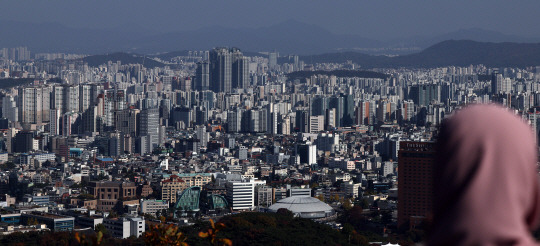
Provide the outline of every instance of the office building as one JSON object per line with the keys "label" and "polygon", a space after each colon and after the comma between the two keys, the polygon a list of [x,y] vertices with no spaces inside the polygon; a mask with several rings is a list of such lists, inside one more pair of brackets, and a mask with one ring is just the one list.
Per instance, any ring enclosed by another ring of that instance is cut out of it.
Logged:
{"label": "office building", "polygon": [[239,146],[238,152],[238,156],[239,160],[247,160],[248,158],[248,148],[244,146]]}
{"label": "office building", "polygon": [[308,142],[309,143],[301,144],[297,144],[296,151],[297,154],[300,158],[300,163],[304,163],[309,165],[316,164],[317,162],[317,149],[316,145],[314,145]]}
{"label": "office building", "polygon": [[432,199],[433,195],[432,184],[432,170],[434,162],[435,151],[433,142],[419,142],[401,141],[398,160],[399,180],[398,187],[398,228],[403,228],[407,229],[421,223],[425,218],[431,214],[432,210]]}
{"label": "office building", "polygon": [[156,215],[157,212],[161,212],[169,209],[169,202],[165,200],[145,200],[141,202],[141,213],[146,214],[151,214]]}
{"label": "office building", "polygon": [[13,152],[18,153],[22,153],[29,152],[33,150],[34,150],[34,133],[29,131],[21,131],[16,134],[13,144],[12,149],[13,147]]}
{"label": "office building", "polygon": [[273,204],[274,198],[274,191],[273,193],[274,188],[265,186],[259,186],[257,187],[256,188],[256,196],[257,200],[256,203],[257,207],[267,207]]}
{"label": "office building", "polygon": [[324,122],[325,117],[322,115],[318,115],[316,116],[310,116],[309,123],[309,132],[312,133],[317,133],[324,130],[325,123]]}
{"label": "office building", "polygon": [[131,109],[126,109],[119,111],[116,112],[116,130],[124,134],[132,136],[132,137],[137,136],[138,130],[137,124],[140,112],[141,111],[137,109],[133,109],[129,108]]}
{"label": "office building", "polygon": [[34,220],[41,224],[46,224],[48,228],[55,232],[64,231],[72,231],[74,228],[74,224],[75,218],[73,217],[47,213],[39,213],[33,212],[35,213],[23,213],[21,216],[21,224],[28,224],[28,220]]}
{"label": "office building", "polygon": [[256,185],[254,180],[247,181],[228,181],[226,185],[226,195],[227,201],[230,206],[232,210],[252,210],[255,205],[255,185]]}

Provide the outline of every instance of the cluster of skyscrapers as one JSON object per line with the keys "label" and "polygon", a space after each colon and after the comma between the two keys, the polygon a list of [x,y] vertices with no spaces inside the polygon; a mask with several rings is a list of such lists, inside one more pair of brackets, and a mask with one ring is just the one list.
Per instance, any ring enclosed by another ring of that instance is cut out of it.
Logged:
{"label": "cluster of skyscrapers", "polygon": [[[436,126],[453,111],[467,104],[495,102],[511,108],[531,125],[538,135],[540,98],[540,68],[488,68],[483,65],[426,69],[376,69],[373,77],[357,72],[351,62],[337,63],[304,64],[297,56],[281,57],[275,52],[247,57],[237,48],[216,48],[206,52],[192,52],[186,57],[174,57],[160,68],[112,60],[94,67],[81,60],[19,60],[8,55],[0,59],[0,76],[30,83],[1,90],[0,147],[0,163],[13,162],[15,166],[0,175],[0,193],[12,195],[18,200],[50,207],[50,211],[61,208],[114,211],[125,214],[149,213],[158,216],[168,209],[178,211],[177,215],[202,212],[211,214],[220,209],[243,210],[268,209],[278,201],[293,196],[313,196],[335,207],[346,201],[356,200],[378,209],[398,212],[398,226],[417,226],[430,212],[429,174]],[[32,187],[29,182],[56,187],[45,190],[23,190],[16,187]],[[102,222],[111,226],[128,222],[120,220]],[[90,194],[95,197],[77,197],[72,194]],[[347,76],[333,70],[348,69]],[[296,199],[290,199],[278,205],[288,204]],[[76,188],[84,182],[90,186]],[[332,210],[324,215],[333,216]]]}
{"label": "cluster of skyscrapers", "polygon": [[215,48],[209,52],[209,58],[197,63],[197,66],[195,75],[196,79],[194,89],[202,91],[207,90],[211,90],[215,92],[220,92],[231,93],[235,89],[241,89],[248,88],[250,83],[249,64],[248,58],[243,56],[242,52],[236,48]]}

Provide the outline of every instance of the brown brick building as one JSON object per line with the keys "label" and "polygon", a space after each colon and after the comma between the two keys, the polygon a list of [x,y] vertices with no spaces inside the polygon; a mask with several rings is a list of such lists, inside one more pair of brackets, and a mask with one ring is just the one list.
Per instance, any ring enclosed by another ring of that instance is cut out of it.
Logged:
{"label": "brown brick building", "polygon": [[403,228],[414,227],[423,221],[426,217],[430,216],[432,209],[433,194],[432,185],[433,185],[432,178],[433,164],[435,160],[435,151],[433,142],[400,142],[400,149],[398,153],[398,228]]}
{"label": "brown brick building", "polygon": [[136,197],[136,187],[134,183],[130,182],[121,182],[99,181],[94,182],[90,182],[88,188],[90,194],[94,195],[95,198],[98,199],[97,205],[97,209],[103,211],[110,211],[116,204],[119,200],[123,200],[130,199]]}
{"label": "brown brick building", "polygon": [[162,200],[166,200],[170,203],[175,203],[177,198],[177,193],[181,192],[190,187],[189,183],[186,182],[182,179],[175,175],[171,175],[169,179],[162,180],[161,183],[161,190]]}

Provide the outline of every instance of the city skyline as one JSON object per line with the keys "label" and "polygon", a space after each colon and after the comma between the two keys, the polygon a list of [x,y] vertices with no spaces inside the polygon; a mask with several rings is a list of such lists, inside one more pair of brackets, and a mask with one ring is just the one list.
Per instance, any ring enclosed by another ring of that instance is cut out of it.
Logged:
{"label": "city skyline", "polygon": [[[540,132],[540,31],[536,27],[540,2],[470,1],[316,1],[158,1],[26,1],[2,3],[0,51],[0,244],[59,244],[146,245],[165,244],[200,245],[414,245],[431,240],[430,228],[449,205],[435,189],[462,178],[451,195],[467,206],[458,206],[464,221],[471,220],[468,211],[484,211],[484,206],[495,205],[497,214],[477,214],[478,220],[464,234],[460,223],[446,222],[459,227],[449,236],[460,240],[463,234],[485,237],[474,229],[513,221],[516,228],[528,218],[522,234],[540,239],[540,233],[529,234],[539,208],[536,191]],[[465,198],[474,197],[474,205],[458,196],[476,173],[475,188],[465,192]],[[499,242],[517,242],[512,234],[501,233]],[[434,180],[444,171],[445,181]],[[508,202],[509,194],[518,198]]]}

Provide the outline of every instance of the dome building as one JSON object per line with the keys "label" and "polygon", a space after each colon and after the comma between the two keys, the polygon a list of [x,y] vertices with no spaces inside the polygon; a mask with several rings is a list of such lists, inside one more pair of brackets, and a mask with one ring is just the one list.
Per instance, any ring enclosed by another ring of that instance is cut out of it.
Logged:
{"label": "dome building", "polygon": [[311,219],[316,219],[325,218],[334,215],[335,211],[332,207],[316,198],[312,197],[298,196],[293,196],[280,200],[276,203],[269,207],[269,212],[277,212],[280,208],[284,208],[291,211],[296,217],[306,218]]}

